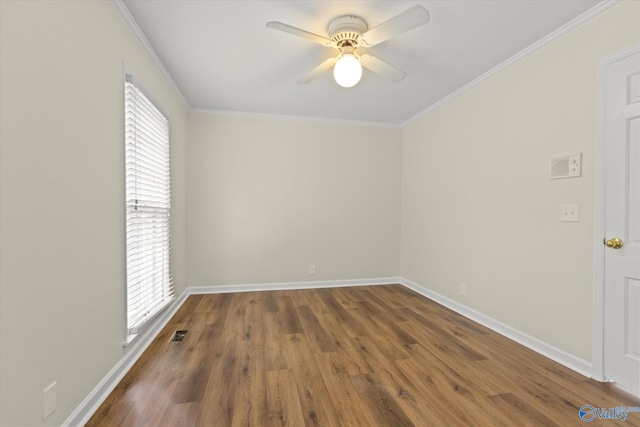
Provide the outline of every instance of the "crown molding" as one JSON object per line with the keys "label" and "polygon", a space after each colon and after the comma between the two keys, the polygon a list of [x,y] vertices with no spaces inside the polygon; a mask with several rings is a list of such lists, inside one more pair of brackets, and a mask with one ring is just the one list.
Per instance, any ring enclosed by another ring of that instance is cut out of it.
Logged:
{"label": "crown molding", "polygon": [[190,105],[169,73],[142,31],[122,0],[111,0],[111,2],[130,28],[142,46],[146,51],[166,81],[173,90],[176,95],[187,109],[189,109]]}
{"label": "crown molding", "polygon": [[399,126],[403,128],[419,118],[423,117],[493,76],[497,74],[521,60],[531,55],[549,44],[594,19],[624,1],[622,0],[603,0],[603,1],[557,29],[496,66],[418,113],[407,120]]}
{"label": "crown molding", "polygon": [[320,123],[337,125],[354,126],[393,128],[400,129],[402,126],[396,123],[350,120],[301,116],[286,115],[262,113],[255,113],[232,111],[216,110],[195,108],[191,108],[190,112],[199,114],[216,116],[221,117],[235,118],[254,119],[283,120],[284,121]]}
{"label": "crown molding", "polygon": [[265,119],[304,122],[310,122],[354,126],[394,128],[403,128],[422,117],[437,109],[486,80],[521,60],[531,55],[554,41],[587,23],[624,1],[625,0],[604,0],[585,12],[544,37],[448,95],[442,98],[400,124],[396,123],[347,120],[300,116],[203,109],[191,107],[184,96],[130,13],[122,0],[110,0],[113,4],[158,68],[165,79],[185,106],[192,112],[222,117],[239,118]]}

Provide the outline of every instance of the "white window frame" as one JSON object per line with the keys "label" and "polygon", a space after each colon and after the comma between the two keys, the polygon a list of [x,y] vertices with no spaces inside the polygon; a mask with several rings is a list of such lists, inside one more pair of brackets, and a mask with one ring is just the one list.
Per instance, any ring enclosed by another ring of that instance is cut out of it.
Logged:
{"label": "white window frame", "polygon": [[125,319],[126,329],[125,348],[155,318],[175,299],[171,271],[170,216],[170,159],[169,120],[161,108],[150,99],[143,87],[132,74],[125,71],[124,99],[125,187],[125,220],[126,258]]}

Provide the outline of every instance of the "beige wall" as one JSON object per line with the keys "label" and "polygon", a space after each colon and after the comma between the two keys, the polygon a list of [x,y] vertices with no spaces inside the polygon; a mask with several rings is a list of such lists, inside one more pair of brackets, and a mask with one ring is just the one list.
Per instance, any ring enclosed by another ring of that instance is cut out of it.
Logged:
{"label": "beige wall", "polygon": [[[370,278],[397,276],[399,272],[400,220],[400,129],[281,120],[219,117],[192,112],[189,124],[188,268],[190,286],[249,283],[261,283]],[[307,273],[309,264],[316,265],[317,273],[314,277]]]}
{"label": "beige wall", "polygon": [[[586,360],[591,360],[593,331],[595,150],[596,144],[597,70],[599,60],[640,40],[640,2],[626,2],[487,80],[441,107],[403,128],[402,203],[402,276]],[[583,152],[583,172],[581,178],[549,180],[549,161],[556,153]],[[560,223],[561,203],[580,203],[580,223]],[[468,296],[458,294],[460,282],[468,284]]]}
{"label": "beige wall", "polygon": [[[107,1],[0,1],[0,76],[1,100],[0,145],[0,425],[60,425],[121,358],[124,335],[123,128],[123,66],[125,61],[170,114],[173,167],[174,271],[179,292],[185,287],[185,211],[186,109],[172,92],[113,5]],[[43,423],[43,388],[57,380],[58,410]]]}
{"label": "beige wall", "polygon": [[[44,424],[59,425],[121,358],[124,329],[123,161],[122,110],[123,64],[127,64],[170,114],[172,147],[174,273],[179,293],[189,286],[387,277],[398,274],[585,359],[591,360],[592,334],[596,109],[597,60],[640,40],[640,2],[624,3],[402,129],[296,121],[219,117],[194,112],[189,115],[109,1],[0,1],[0,425],[42,425],[42,388],[58,381],[58,409]],[[559,152],[584,152],[583,177],[552,181],[548,178],[549,159]],[[568,202],[581,204],[581,223],[559,223],[559,205]],[[460,281],[468,284],[468,297],[457,294]],[[308,275],[308,264],[317,265],[317,275]]]}

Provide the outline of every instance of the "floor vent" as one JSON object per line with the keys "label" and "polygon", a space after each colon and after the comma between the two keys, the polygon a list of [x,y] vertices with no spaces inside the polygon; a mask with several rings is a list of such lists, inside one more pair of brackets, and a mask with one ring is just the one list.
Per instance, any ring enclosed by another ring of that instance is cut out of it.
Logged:
{"label": "floor vent", "polygon": [[186,335],[188,331],[186,330],[177,330],[173,335],[170,341],[171,342],[176,342],[183,341],[183,340]]}

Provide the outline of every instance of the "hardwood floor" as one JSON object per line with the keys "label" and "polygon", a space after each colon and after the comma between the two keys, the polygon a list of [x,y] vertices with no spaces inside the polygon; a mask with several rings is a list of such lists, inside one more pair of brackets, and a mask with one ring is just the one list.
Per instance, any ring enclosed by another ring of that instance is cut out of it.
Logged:
{"label": "hardwood floor", "polygon": [[[345,288],[197,295],[189,298],[86,425],[91,426],[441,426],[584,426],[578,412],[584,404],[597,408],[638,407],[640,402],[610,387],[588,379],[399,285]],[[595,419],[591,425],[640,426],[640,412],[631,412],[625,422]],[[176,330],[189,330],[182,342],[168,342]]]}

